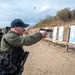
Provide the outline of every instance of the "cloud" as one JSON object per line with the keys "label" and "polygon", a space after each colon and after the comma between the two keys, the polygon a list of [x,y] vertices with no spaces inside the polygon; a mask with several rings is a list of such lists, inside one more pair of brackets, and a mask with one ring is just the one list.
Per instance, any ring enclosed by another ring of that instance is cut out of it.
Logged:
{"label": "cloud", "polygon": [[49,5],[48,4],[43,6],[36,12],[42,12],[47,10],[48,8],[49,10]]}

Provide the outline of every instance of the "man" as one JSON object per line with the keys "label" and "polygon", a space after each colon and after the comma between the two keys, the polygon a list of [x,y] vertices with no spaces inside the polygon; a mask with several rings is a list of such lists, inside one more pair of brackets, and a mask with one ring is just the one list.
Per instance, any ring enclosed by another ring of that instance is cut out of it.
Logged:
{"label": "man", "polygon": [[[7,33],[3,35],[1,42],[1,51],[0,49],[1,53],[0,56],[2,56],[0,62],[1,66],[0,64],[1,73],[0,71],[1,74],[0,75],[16,75],[17,72],[19,72],[19,68],[20,64],[18,63],[22,60],[21,59],[23,56],[24,51],[22,47],[24,46],[28,46],[36,43],[41,40],[41,39],[46,37],[47,36],[47,32],[45,31],[41,31],[37,33],[30,35],[26,36],[22,36],[23,34],[24,31],[25,33],[25,29],[23,29],[29,26],[29,25],[24,23],[21,19],[16,19],[12,21],[11,24],[11,30]],[[1,60],[5,60],[6,61],[3,61]]]}

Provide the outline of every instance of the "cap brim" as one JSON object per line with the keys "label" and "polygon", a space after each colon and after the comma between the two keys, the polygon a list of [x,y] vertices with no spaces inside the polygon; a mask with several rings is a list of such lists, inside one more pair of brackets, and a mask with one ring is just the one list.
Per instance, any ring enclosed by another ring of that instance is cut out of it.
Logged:
{"label": "cap brim", "polygon": [[23,27],[26,28],[30,25],[29,24],[25,24],[24,22]]}

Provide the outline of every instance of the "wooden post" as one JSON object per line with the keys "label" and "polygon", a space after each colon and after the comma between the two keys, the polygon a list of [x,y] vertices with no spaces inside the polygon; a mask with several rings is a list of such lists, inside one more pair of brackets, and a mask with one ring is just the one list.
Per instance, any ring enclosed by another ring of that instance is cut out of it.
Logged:
{"label": "wooden post", "polygon": [[70,27],[68,27],[67,36],[66,47],[66,52],[68,52],[68,51],[69,43],[68,45],[70,34]]}

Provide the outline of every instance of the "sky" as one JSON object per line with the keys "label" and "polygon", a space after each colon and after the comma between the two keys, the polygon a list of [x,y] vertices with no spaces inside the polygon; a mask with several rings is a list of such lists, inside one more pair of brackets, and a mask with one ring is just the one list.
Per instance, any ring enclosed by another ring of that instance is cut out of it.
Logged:
{"label": "sky", "polygon": [[10,26],[12,21],[15,19],[20,19],[24,21],[24,23],[30,24],[30,26],[32,26],[36,24],[41,21],[41,20],[45,18],[49,15],[51,16],[55,16],[57,12],[58,11],[63,10],[61,9],[68,8],[69,6],[70,10],[75,10],[75,0],[0,0],[0,28],[3,28],[7,26]]}

